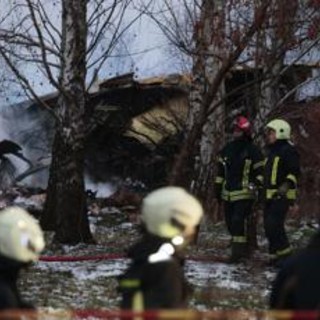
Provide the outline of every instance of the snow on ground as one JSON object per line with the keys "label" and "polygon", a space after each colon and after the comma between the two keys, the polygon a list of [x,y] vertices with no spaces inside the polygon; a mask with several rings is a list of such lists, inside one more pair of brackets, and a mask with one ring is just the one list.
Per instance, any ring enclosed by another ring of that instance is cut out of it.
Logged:
{"label": "snow on ground", "polygon": [[206,287],[209,283],[213,283],[222,288],[229,288],[239,290],[241,290],[249,287],[253,285],[245,282],[239,278],[239,265],[233,265],[221,263],[196,262],[192,261],[187,263],[186,273],[188,279],[193,285],[198,286]]}
{"label": "snow on ground", "polygon": [[[194,261],[187,261],[185,270],[186,272],[186,276],[190,283],[196,286],[203,287],[208,286],[208,283],[213,283],[222,288],[229,288],[237,290],[242,290],[250,287],[254,284],[244,281],[243,273],[247,272],[243,269],[241,273],[239,271],[240,266],[221,263]],[[117,277],[127,268],[129,261],[128,259],[116,259],[114,260],[110,260],[90,262],[40,262],[37,263],[34,268],[40,271],[49,271],[57,274],[58,273],[70,272],[75,279],[80,281],[93,280],[102,277]],[[269,276],[274,276],[274,273],[269,272]]]}
{"label": "snow on ground", "polygon": [[126,268],[128,264],[128,259],[120,259],[118,260],[111,260],[99,262],[38,262],[35,268],[39,270],[45,270],[56,273],[71,272],[72,276],[77,280],[81,281],[92,280],[96,279],[100,277],[116,277],[120,275]]}
{"label": "snow on ground", "polygon": [[[118,260],[75,262],[39,262],[23,276],[21,283],[25,297],[40,306],[44,307],[67,308],[117,308],[119,303],[119,297],[116,290],[117,284],[116,278],[127,268],[129,259],[116,259]],[[207,303],[206,299],[217,293],[222,294],[219,300],[211,301],[215,307],[227,305],[230,300],[231,291],[235,300],[237,295],[242,296],[244,291],[250,292],[256,286],[258,281],[263,288],[266,284],[268,279],[272,279],[276,273],[270,271],[252,276],[249,269],[244,265],[232,265],[221,263],[197,261],[187,261],[185,269],[187,280],[194,286],[195,295],[191,300],[191,306],[200,310],[210,310],[211,306]],[[261,296],[257,301],[265,301],[269,293],[269,289],[265,288],[261,292]],[[239,307],[239,303],[234,305]]]}
{"label": "snow on ground", "polygon": [[[193,288],[193,292],[190,298],[189,307],[198,310],[234,309],[265,310],[268,306],[268,300],[272,282],[276,274],[276,270],[266,266],[266,260],[267,244],[261,226],[258,227],[259,236],[258,240],[259,248],[247,262],[238,264],[229,264],[218,262],[215,257],[226,257],[230,254],[229,239],[224,223],[213,224],[207,222],[205,230],[200,231],[198,245],[190,248],[187,255],[193,258],[187,260],[185,266],[186,278]],[[39,262],[27,270],[22,272],[19,284],[23,296],[37,306],[47,308],[81,308],[98,309],[102,308],[113,309],[119,307],[120,297],[117,291],[117,278],[128,266],[129,259],[103,260],[75,262]],[[104,208],[97,214],[90,216],[90,225],[98,244],[92,245],[80,244],[76,246],[62,246],[51,243],[52,234],[46,234],[47,246],[44,255],[49,256],[77,256],[122,253],[139,238],[138,225],[129,221],[128,216],[122,209],[111,208]],[[316,230],[311,222],[289,222],[287,228],[294,247],[302,247]],[[196,259],[198,257],[210,258],[208,260]],[[35,206],[31,201],[24,204]]]}

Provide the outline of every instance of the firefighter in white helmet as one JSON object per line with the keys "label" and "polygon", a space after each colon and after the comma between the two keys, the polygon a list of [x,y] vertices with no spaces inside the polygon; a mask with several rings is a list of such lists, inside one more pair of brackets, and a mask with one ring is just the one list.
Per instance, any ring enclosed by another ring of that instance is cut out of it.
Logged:
{"label": "firefighter in white helmet", "polygon": [[37,220],[24,210],[18,207],[8,207],[0,212],[0,310],[9,309],[20,309],[33,308],[33,306],[23,301],[20,296],[17,286],[17,282],[20,270],[38,259],[40,253],[43,249],[45,245],[43,235]]}
{"label": "firefighter in white helmet", "polygon": [[133,311],[141,311],[147,309],[157,309],[180,308],[185,306],[188,294],[189,288],[185,280],[183,270],[183,249],[193,239],[196,229],[200,222],[203,212],[202,206],[196,198],[183,189],[178,187],[164,187],[152,192],[144,198],[142,205],[143,238],[129,250],[128,256],[133,260],[128,269],[119,279],[119,290],[122,295],[122,300],[121,307],[124,309],[129,309]]}
{"label": "firefighter in white helmet", "polygon": [[266,124],[266,141],[268,148],[268,153],[265,165],[264,181],[265,197],[264,220],[265,233],[269,243],[269,252],[271,256],[271,263],[280,266],[287,257],[292,253],[292,249],[285,231],[284,224],[289,207],[294,204],[297,196],[297,192],[298,180],[300,173],[299,155],[295,147],[290,140],[291,136],[291,128],[288,122],[282,119],[275,119]]}

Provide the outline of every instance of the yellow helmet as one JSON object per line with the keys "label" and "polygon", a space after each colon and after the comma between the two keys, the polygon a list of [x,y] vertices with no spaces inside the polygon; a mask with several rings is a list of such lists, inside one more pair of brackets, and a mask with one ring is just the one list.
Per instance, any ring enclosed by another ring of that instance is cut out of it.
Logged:
{"label": "yellow helmet", "polygon": [[171,239],[178,235],[187,236],[193,234],[196,226],[200,223],[201,218],[203,214],[203,210],[201,204],[196,198],[180,187],[169,186],[158,189],[152,192],[144,198],[142,205],[142,220],[145,224],[147,231],[158,236]]}
{"label": "yellow helmet", "polygon": [[267,128],[274,130],[276,132],[276,136],[277,140],[289,140],[291,136],[291,128],[289,124],[289,123],[284,120],[280,119],[274,119],[267,124],[266,127]]}
{"label": "yellow helmet", "polygon": [[45,245],[42,231],[36,219],[23,209],[18,207],[8,207],[0,212],[0,254],[5,257],[21,262],[29,262],[36,261],[38,258]]}

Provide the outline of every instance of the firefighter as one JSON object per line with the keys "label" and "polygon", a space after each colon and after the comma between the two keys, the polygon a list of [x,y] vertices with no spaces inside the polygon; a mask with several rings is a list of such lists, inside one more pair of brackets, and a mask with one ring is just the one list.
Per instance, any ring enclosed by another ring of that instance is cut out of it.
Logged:
{"label": "firefighter", "polygon": [[319,231],[312,239],[307,247],[300,252],[287,259],[278,273],[272,287],[270,299],[270,306],[272,309],[303,310],[319,310],[320,302],[320,275],[319,271],[320,267],[320,233]]}
{"label": "firefighter", "polygon": [[268,149],[268,153],[265,165],[265,173],[264,178],[265,194],[264,223],[265,233],[269,243],[269,253],[271,256],[271,264],[281,264],[284,259],[292,253],[292,249],[289,243],[285,230],[285,220],[289,207],[294,204],[296,198],[297,188],[297,182],[300,171],[299,162],[299,155],[290,140],[291,134],[291,127],[287,122],[281,119],[275,119],[268,123],[266,127],[266,141]]}
{"label": "firefighter", "polygon": [[142,212],[143,234],[142,239],[129,250],[128,256],[132,259],[132,263],[124,274],[119,277],[119,290],[122,296],[121,309],[129,309],[136,312],[148,309],[160,309],[181,308],[186,306],[187,299],[190,289],[184,277],[183,266],[183,253],[186,245],[192,241],[197,227],[203,214],[203,210],[201,204],[190,194],[183,189],[178,187],[163,187],[152,192],[143,199],[142,206]]}
{"label": "firefighter", "polygon": [[253,204],[256,199],[256,189],[262,187],[263,179],[263,171],[264,159],[258,147],[253,144],[251,134],[251,124],[248,119],[242,116],[238,116],[235,121],[233,131],[233,140],[226,145],[219,154],[218,161],[217,175],[215,181],[216,196],[219,202],[222,200],[224,205],[225,222],[228,230],[231,235],[231,253],[230,262],[239,262],[248,256],[248,237],[246,227],[246,222],[249,216],[252,214]]}
{"label": "firefighter", "polygon": [[9,309],[29,309],[34,307],[32,305],[22,300],[17,287],[17,282],[20,270],[26,267],[38,259],[40,253],[44,247],[44,240],[42,232],[36,220],[24,210],[18,207],[10,207],[0,211],[0,310]]}

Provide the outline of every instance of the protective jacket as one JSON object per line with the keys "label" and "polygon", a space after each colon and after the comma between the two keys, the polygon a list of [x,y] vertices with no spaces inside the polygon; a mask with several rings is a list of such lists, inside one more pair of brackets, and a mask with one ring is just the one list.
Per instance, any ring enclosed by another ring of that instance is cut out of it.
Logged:
{"label": "protective jacket", "polygon": [[118,289],[122,296],[121,309],[129,309],[133,311],[142,311],[148,309],[161,309],[180,308],[185,307],[189,290],[189,288],[184,277],[183,268],[183,259],[179,258],[176,254],[169,256],[160,257],[153,261],[150,257],[155,257],[161,250],[162,245],[166,244],[168,240],[147,234],[142,240],[131,248],[128,255],[133,260],[127,271],[123,275],[119,277],[119,285]]}
{"label": "protective jacket", "polygon": [[299,157],[297,152],[293,145],[287,140],[277,140],[275,143],[269,146],[269,152],[266,160],[264,180],[265,192],[264,196],[266,200],[264,210],[264,224],[265,232],[269,245],[269,252],[272,256],[275,255],[275,264],[281,265],[286,258],[293,252],[285,229],[285,220],[289,207],[296,198],[297,194],[297,180],[300,172],[299,165]]}
{"label": "protective jacket", "polygon": [[270,307],[273,309],[308,310],[320,310],[320,275],[319,271],[320,267],[320,233],[318,233],[311,242],[308,247],[304,249],[299,253],[289,258],[279,272],[273,284],[270,299]]}
{"label": "protective jacket", "polygon": [[18,276],[20,270],[24,265],[13,260],[0,256],[0,310],[9,309],[33,309],[32,305],[22,300],[19,293],[17,286],[17,282]]}
{"label": "protective jacket", "polygon": [[258,185],[263,183],[263,171],[264,159],[259,149],[254,145],[249,137],[242,137],[244,138],[237,139],[227,144],[220,153],[218,159],[218,169],[217,176],[215,180],[215,187],[217,192],[217,196],[226,201],[234,201],[250,199],[254,199],[255,195],[253,191],[250,187],[251,184]]}
{"label": "protective jacket", "polygon": [[276,197],[280,187],[287,183],[288,186],[284,197],[288,199],[292,200],[296,199],[297,193],[297,183],[298,177],[300,173],[299,160],[299,156],[295,148],[289,141],[285,140],[279,140],[272,144],[269,148],[269,153],[265,164],[265,168],[264,183],[266,192],[265,196],[267,200],[272,199]]}

